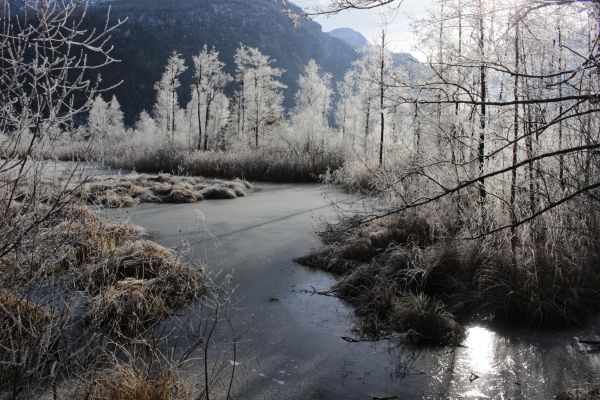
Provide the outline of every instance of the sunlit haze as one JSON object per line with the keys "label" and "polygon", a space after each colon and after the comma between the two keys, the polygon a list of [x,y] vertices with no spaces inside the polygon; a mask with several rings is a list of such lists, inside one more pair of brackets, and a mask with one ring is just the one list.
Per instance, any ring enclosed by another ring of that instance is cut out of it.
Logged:
{"label": "sunlit haze", "polygon": [[[371,10],[355,10],[345,11],[333,16],[319,16],[315,20],[322,25],[324,31],[330,31],[334,29],[344,27],[353,29],[361,33],[371,42],[376,41],[381,22],[385,18],[388,23],[388,35],[390,39],[390,49],[396,52],[407,52],[412,54],[423,62],[424,56],[415,47],[415,37],[411,26],[413,21],[424,17],[432,1],[427,0],[405,0],[401,3],[396,1],[391,7],[383,7]],[[329,5],[329,0],[294,0],[297,5],[307,10],[322,9]]]}

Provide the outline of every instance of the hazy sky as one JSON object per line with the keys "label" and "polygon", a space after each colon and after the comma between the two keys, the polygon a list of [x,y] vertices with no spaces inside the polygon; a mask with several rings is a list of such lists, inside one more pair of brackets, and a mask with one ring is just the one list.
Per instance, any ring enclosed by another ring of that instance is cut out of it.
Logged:
{"label": "hazy sky", "polygon": [[[346,27],[351,28],[362,33],[369,41],[374,42],[378,34],[379,27],[379,23],[382,19],[382,12],[388,20],[388,35],[390,39],[390,48],[397,52],[408,52],[420,59],[424,58],[414,48],[415,39],[412,32],[411,23],[414,18],[421,18],[425,16],[426,10],[431,3],[431,0],[404,0],[399,7],[397,5],[391,9],[384,7],[372,10],[349,11],[328,17],[319,17],[315,20],[322,25],[324,31],[328,31],[342,27]],[[318,7],[325,8],[328,4],[330,0],[291,0],[303,9]]]}

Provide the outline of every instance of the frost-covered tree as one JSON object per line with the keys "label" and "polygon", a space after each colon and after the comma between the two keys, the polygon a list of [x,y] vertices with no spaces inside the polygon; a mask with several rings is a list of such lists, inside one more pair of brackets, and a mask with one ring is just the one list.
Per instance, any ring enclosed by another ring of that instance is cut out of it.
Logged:
{"label": "frost-covered tree", "polygon": [[594,177],[599,166],[596,156],[600,138],[598,126],[598,37],[600,8],[596,2],[536,2],[497,0],[440,0],[435,2],[431,15],[419,23],[420,49],[427,59],[423,75],[416,77],[390,77],[386,89],[387,109],[414,108],[416,145],[415,152],[403,160],[431,184],[418,198],[454,198],[459,214],[466,205],[464,198],[453,194],[467,192],[478,200],[479,213],[468,213],[477,217],[481,231],[487,233],[492,225],[504,224],[497,230],[510,229],[513,241],[522,225],[528,226],[539,216],[555,209],[583,194],[593,197],[600,184]]}
{"label": "frost-covered tree", "polygon": [[[209,126],[211,119],[215,100],[223,95],[225,88],[232,78],[228,74],[223,71],[225,64],[219,60],[219,52],[213,48],[209,51],[206,44],[202,51],[197,55],[193,57],[194,69],[194,78],[192,102],[195,102],[196,119],[198,134],[197,148],[207,150],[209,141]],[[217,133],[213,130],[213,139]]]}
{"label": "frost-covered tree", "polygon": [[354,62],[351,70],[347,72],[344,81],[338,85],[340,99],[337,112],[338,123],[343,131],[343,139],[346,144],[350,143],[352,151],[357,150],[366,157],[370,152],[373,132],[378,122],[377,114],[379,101],[378,94],[377,50],[373,48],[364,50],[358,60]]}
{"label": "frost-covered tree", "polygon": [[115,95],[113,95],[110,102],[108,106],[108,135],[113,137],[117,135],[121,134],[125,131],[124,124],[124,116],[119,102]]}
{"label": "frost-covered tree", "polygon": [[155,121],[147,111],[143,110],[140,114],[136,123],[135,128],[136,132],[147,136],[148,137],[153,137],[157,132],[157,126]]}
{"label": "frost-covered tree", "polygon": [[214,143],[213,147],[221,149],[225,148],[227,140],[226,135],[227,125],[229,124],[231,112],[230,109],[230,100],[225,94],[220,93],[215,96],[213,102],[212,111],[210,115],[209,123],[208,127],[211,132],[214,132]]}
{"label": "frost-covered tree", "polygon": [[356,97],[357,87],[357,81],[354,69],[350,69],[345,75],[343,80],[337,83],[337,92],[339,99],[336,106],[335,115],[336,122],[341,131],[342,139],[342,146],[345,152],[349,148],[354,148],[354,133],[357,129],[357,116],[355,112],[357,107],[357,101]]}
{"label": "frost-covered tree", "polygon": [[160,80],[156,83],[155,88],[157,92],[157,98],[154,110],[154,116],[160,128],[169,139],[174,140],[177,126],[176,123],[179,110],[177,91],[181,84],[179,79],[181,74],[187,70],[185,62],[180,54],[173,52],[169,58],[164,72]]}
{"label": "frost-covered tree", "polygon": [[125,129],[123,121],[124,117],[119,103],[115,95],[110,102],[105,102],[101,95],[97,95],[92,104],[89,112],[88,121],[88,134],[92,140],[98,144],[100,151],[100,159],[102,159],[107,147],[123,136]]}
{"label": "frost-covered tree", "polygon": [[104,101],[101,95],[97,95],[93,101],[89,112],[88,123],[88,129],[89,133],[92,138],[101,138],[105,135],[106,129],[108,125],[108,114],[109,104]]}
{"label": "frost-covered tree", "polygon": [[331,75],[327,73],[321,73],[319,67],[315,61],[311,59],[305,67],[304,73],[299,78],[298,83],[299,89],[296,95],[296,104],[291,116],[291,125],[295,135],[299,138],[307,152],[311,150],[316,145],[324,146],[326,136],[329,132],[329,124],[328,119],[331,109],[331,98],[332,94],[331,83]]}
{"label": "frost-covered tree", "polygon": [[283,71],[272,66],[272,61],[269,56],[262,54],[258,49],[244,46],[237,49],[234,59],[236,64],[236,80],[239,86],[236,96],[236,117],[238,129],[238,135],[252,143],[252,147],[258,148],[261,139],[267,136],[273,128],[283,120],[283,98],[282,91],[286,86],[279,81]]}

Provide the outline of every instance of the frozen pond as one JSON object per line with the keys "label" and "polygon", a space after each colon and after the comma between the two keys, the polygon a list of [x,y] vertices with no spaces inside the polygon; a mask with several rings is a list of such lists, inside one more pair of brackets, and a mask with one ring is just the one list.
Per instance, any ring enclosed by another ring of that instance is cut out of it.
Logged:
{"label": "frozen pond", "polygon": [[23,160],[4,160],[0,159],[0,168],[5,176],[14,176],[18,173],[28,177],[37,177],[46,180],[69,180],[73,182],[78,182],[90,176],[102,176],[119,175],[127,173],[129,171],[117,170],[99,164],[84,162],[70,162],[46,160],[33,162],[28,161],[22,166]]}
{"label": "frozen pond", "polygon": [[336,298],[309,294],[313,289],[326,290],[335,282],[330,275],[298,265],[293,260],[318,244],[313,232],[319,218],[334,216],[330,202],[346,198],[342,193],[315,185],[258,184],[256,189],[249,197],[235,200],[209,201],[187,205],[144,206],[127,210],[118,210],[117,214],[145,227],[153,240],[172,248],[189,247],[190,259],[207,263],[210,270],[232,272],[237,288],[234,295],[238,306],[234,320],[243,337],[239,350],[238,388],[243,399],[352,399],[394,398],[403,399],[551,399],[560,389],[596,384],[600,371],[600,356],[592,350],[584,354],[573,338],[592,335],[593,331],[535,332],[495,332],[483,326],[471,326],[463,346],[456,348],[416,349],[392,340],[350,343],[341,338],[352,335],[354,318],[352,309]]}

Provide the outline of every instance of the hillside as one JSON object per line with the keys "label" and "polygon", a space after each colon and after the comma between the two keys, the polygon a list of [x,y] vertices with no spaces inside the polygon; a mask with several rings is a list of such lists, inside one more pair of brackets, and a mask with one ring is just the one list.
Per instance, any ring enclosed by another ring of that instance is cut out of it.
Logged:
{"label": "hillside", "polygon": [[[311,21],[301,21],[297,25],[271,0],[112,0],[99,2],[91,11],[91,25],[98,26],[103,23],[110,4],[112,19],[129,18],[113,35],[116,57],[122,61],[105,69],[102,74],[104,81],[109,83],[124,81],[116,92],[130,124],[141,110],[151,110],[154,100],[154,83],[159,79],[168,56],[174,50],[183,54],[189,66],[192,57],[206,44],[220,50],[222,60],[227,64],[228,72],[233,73],[233,54],[240,43],[255,47],[275,59],[275,65],[286,70],[282,78],[288,88],[285,93],[287,107],[292,106],[298,76],[309,59],[314,59],[337,80],[342,79],[345,71],[356,58],[356,51],[348,44],[323,32],[320,25]],[[181,103],[188,102],[192,71],[188,70],[182,78]]]}

